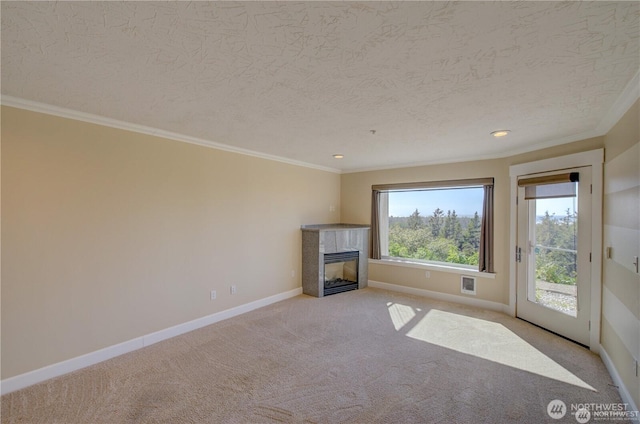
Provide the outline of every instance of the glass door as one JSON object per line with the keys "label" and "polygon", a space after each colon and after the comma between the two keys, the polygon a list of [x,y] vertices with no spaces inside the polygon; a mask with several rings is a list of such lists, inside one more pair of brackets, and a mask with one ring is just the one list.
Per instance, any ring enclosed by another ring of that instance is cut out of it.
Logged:
{"label": "glass door", "polygon": [[517,268],[517,316],[585,345],[589,346],[590,272],[590,260],[591,230],[590,209],[591,167],[585,167],[551,174],[524,177],[519,180],[518,199],[518,245],[516,254]]}

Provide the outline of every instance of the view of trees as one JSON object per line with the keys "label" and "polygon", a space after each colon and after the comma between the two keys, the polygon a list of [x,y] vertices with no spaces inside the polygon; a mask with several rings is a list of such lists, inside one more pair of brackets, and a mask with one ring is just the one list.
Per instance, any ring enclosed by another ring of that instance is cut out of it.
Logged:
{"label": "view of trees", "polygon": [[[444,211],[438,208],[429,217],[423,217],[417,209],[408,217],[389,217],[389,256],[460,264],[477,265],[480,240],[481,219],[477,212],[471,217],[459,217],[454,210]],[[559,218],[547,212],[536,220],[536,279],[554,283],[575,285],[577,276],[576,260],[577,240],[577,214],[567,210],[564,217]]]}
{"label": "view of trees", "polygon": [[408,217],[389,217],[389,255],[395,257],[419,259],[460,264],[477,265],[480,240],[481,221],[477,212],[471,217],[458,217],[455,210],[448,210],[446,214],[443,210],[438,208],[428,217],[423,217],[417,209]]}
{"label": "view of trees", "polygon": [[559,284],[568,284],[575,285],[577,276],[577,259],[576,255],[577,245],[577,214],[567,209],[565,216],[561,218],[551,215],[546,211],[544,215],[536,221],[536,279]]}

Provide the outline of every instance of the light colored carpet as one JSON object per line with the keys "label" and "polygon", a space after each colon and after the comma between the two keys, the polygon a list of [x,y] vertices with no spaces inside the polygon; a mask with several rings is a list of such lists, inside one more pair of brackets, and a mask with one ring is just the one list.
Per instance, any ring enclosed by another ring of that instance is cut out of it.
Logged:
{"label": "light colored carpet", "polygon": [[570,408],[571,403],[612,403],[621,401],[600,358],[586,349],[522,321],[494,312],[369,288],[319,299],[302,295],[148,347],[2,397],[2,423],[457,423],[507,423],[577,422],[569,413],[561,420],[550,419],[546,408],[551,400],[560,399]]}

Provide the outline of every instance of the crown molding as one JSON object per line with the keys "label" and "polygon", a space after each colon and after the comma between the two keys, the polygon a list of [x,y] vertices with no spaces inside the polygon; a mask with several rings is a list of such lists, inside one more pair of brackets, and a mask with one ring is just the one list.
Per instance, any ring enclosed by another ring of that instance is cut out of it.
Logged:
{"label": "crown molding", "polygon": [[459,157],[454,160],[447,159],[432,161],[426,161],[381,167],[361,168],[350,170],[343,170],[342,174],[377,171],[393,169],[397,169],[426,166],[439,165],[477,161],[501,159],[507,158],[548,148],[573,142],[601,136],[605,133],[599,133],[593,129],[582,133],[557,139],[550,140],[545,142],[535,143],[519,148],[505,150],[498,154],[463,156]]}
{"label": "crown molding", "polygon": [[609,132],[613,127],[624,115],[630,108],[640,97],[640,69],[632,78],[625,87],[605,116],[602,118],[595,131],[600,133],[603,135]]}
{"label": "crown molding", "polygon": [[0,104],[23,109],[125,130],[155,136],[249,156],[332,173],[344,174],[445,164],[484,160],[501,159],[573,142],[606,135],[640,97],[640,71],[638,71],[627,84],[609,110],[594,129],[574,135],[532,144],[521,148],[506,150],[499,154],[480,155],[460,157],[454,160],[424,161],[410,163],[348,169],[341,169],[331,168],[232,146],[207,140],[113,119],[65,108],[5,95],[0,96]]}
{"label": "crown molding", "polygon": [[640,97],[640,71],[638,71],[625,87],[625,88],[606,114],[594,129],[557,139],[548,140],[509,150],[505,150],[499,154],[495,154],[468,156],[464,156],[451,160],[427,161],[388,166],[384,166],[343,170],[343,174],[386,170],[435,165],[442,165],[446,164],[485,160],[502,159],[574,142],[602,136],[606,135]]}
{"label": "crown molding", "polygon": [[502,159],[544,149],[591,138],[600,137],[606,135],[619,121],[640,97],[640,69],[627,84],[616,100],[595,128],[578,134],[573,135],[532,144],[532,145],[504,151],[500,154],[468,156],[460,157],[453,160],[427,161],[403,164],[384,167],[384,166],[343,170],[343,174],[415,167],[485,160]]}
{"label": "crown molding", "polygon": [[7,106],[60,117],[143,134],[211,148],[215,149],[282,163],[339,174],[341,170],[290,159],[242,148],[236,147],[199,138],[118,120],[88,113],[6,95],[1,95],[0,104]]}

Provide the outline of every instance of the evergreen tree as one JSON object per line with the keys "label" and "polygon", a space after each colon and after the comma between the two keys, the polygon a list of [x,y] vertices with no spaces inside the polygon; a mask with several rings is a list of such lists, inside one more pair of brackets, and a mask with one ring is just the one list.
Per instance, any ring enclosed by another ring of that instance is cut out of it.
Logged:
{"label": "evergreen tree", "polygon": [[463,235],[461,223],[460,223],[454,209],[453,214],[453,219],[454,217],[453,226],[453,239],[458,247],[458,249],[461,249],[463,245]]}
{"label": "evergreen tree", "polygon": [[[447,210],[447,215],[444,220],[443,230],[442,231],[444,238],[448,239],[452,239],[453,237],[453,230],[454,226],[453,221],[452,214],[451,210]],[[454,212],[454,217],[455,215],[455,210]]]}
{"label": "evergreen tree", "polygon": [[440,237],[444,221],[444,212],[438,207],[433,213],[429,220],[429,227],[434,238]]}
{"label": "evergreen tree", "polygon": [[423,225],[423,221],[417,208],[410,216],[407,222],[407,225],[409,229],[416,230],[422,227]]}
{"label": "evergreen tree", "polygon": [[480,218],[476,210],[473,218],[469,222],[467,227],[464,232],[463,237],[463,245],[467,245],[471,250],[475,250],[479,248],[480,244],[480,240],[481,226]]}

